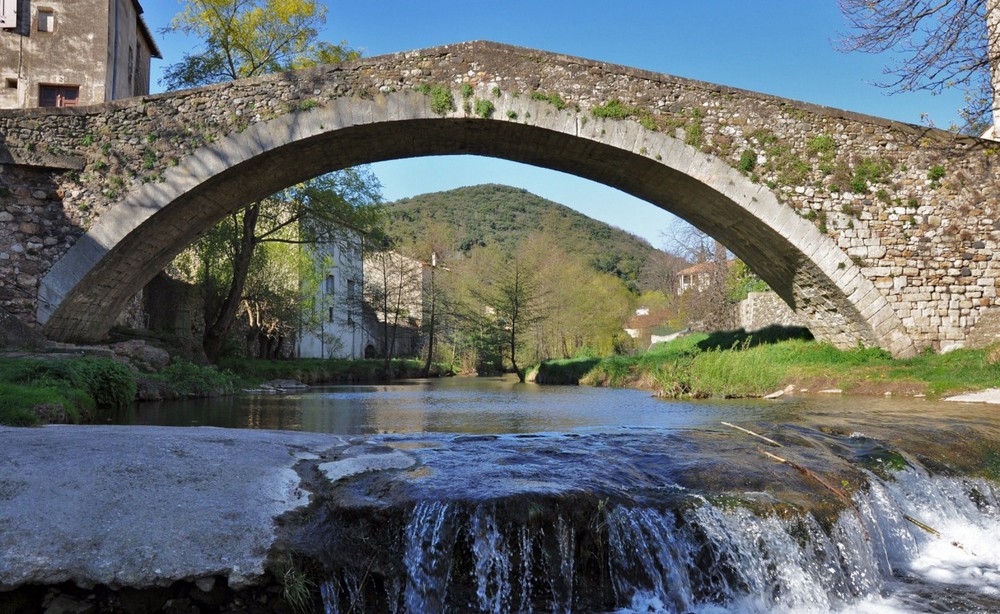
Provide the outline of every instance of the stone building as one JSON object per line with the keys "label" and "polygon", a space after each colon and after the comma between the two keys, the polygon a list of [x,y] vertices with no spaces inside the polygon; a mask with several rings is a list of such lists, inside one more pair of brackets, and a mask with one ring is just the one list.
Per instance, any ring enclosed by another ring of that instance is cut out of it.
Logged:
{"label": "stone building", "polygon": [[87,105],[149,93],[151,58],[163,58],[142,16],[143,10],[138,0],[0,0],[0,108],[19,108]]}
{"label": "stone building", "polygon": [[430,268],[418,261],[392,251],[376,253],[363,257],[360,239],[353,237],[346,241],[321,244],[313,247],[310,255],[313,261],[315,285],[308,293],[312,298],[302,305],[296,356],[302,358],[368,358],[385,356],[391,344],[393,356],[402,357],[414,356],[419,352],[422,342],[420,331],[424,308],[425,284]]}
{"label": "stone building", "polygon": [[[301,308],[296,356],[300,358],[362,358],[366,347],[372,342],[365,325],[365,311],[362,304],[363,270],[360,239],[353,235],[342,242],[317,245],[309,249],[317,282],[311,290],[312,299]],[[307,283],[300,279],[300,285]]]}

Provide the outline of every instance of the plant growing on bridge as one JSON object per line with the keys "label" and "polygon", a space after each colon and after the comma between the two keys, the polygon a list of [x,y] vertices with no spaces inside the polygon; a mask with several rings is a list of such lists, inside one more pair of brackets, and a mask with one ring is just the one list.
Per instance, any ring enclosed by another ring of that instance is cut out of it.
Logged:
{"label": "plant growing on bridge", "polygon": [[492,117],[495,110],[495,107],[491,101],[478,99],[475,101],[474,108],[475,114],[481,118],[488,119]]}
{"label": "plant growing on bridge", "polygon": [[429,89],[429,95],[431,99],[430,104],[431,109],[434,113],[442,116],[456,110],[454,98],[451,90],[445,86],[441,85],[435,85]]}
{"label": "plant growing on bridge", "polygon": [[530,93],[530,98],[533,100],[547,102],[559,110],[564,110],[567,106],[566,102],[556,93],[548,94],[537,90]]}

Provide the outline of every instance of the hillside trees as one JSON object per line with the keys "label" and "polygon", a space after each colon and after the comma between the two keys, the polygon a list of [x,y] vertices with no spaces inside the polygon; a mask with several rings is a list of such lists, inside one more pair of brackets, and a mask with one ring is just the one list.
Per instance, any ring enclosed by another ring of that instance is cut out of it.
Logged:
{"label": "hillside trees", "polygon": [[[263,327],[259,312],[265,303],[249,300],[244,291],[258,245],[266,241],[306,243],[324,240],[339,225],[365,229],[373,215],[367,210],[380,199],[378,181],[367,169],[349,169],[327,175],[264,200],[249,204],[243,211],[223,220],[194,246],[203,265],[200,275],[207,290],[206,331],[202,346],[208,359],[214,362],[222,352],[224,342],[240,309],[245,310],[251,329]],[[319,31],[326,21],[326,6],[315,0],[185,0],[167,31],[193,36],[201,41],[200,48],[184,55],[182,60],[166,68],[163,83],[170,89],[192,87],[348,59],[359,55],[342,44],[335,45],[318,40]],[[292,238],[285,229],[300,225],[302,230]],[[282,250],[271,250],[255,257],[278,256]],[[268,265],[257,265],[256,271],[268,272]]]}
{"label": "hillside trees", "polygon": [[1000,134],[1000,0],[955,0],[944,2],[937,0],[838,0],[841,10],[853,30],[841,44],[843,50],[875,53],[894,52],[899,59],[883,71],[890,78],[879,85],[895,92],[924,90],[937,93],[953,86],[965,89],[967,105],[961,111],[967,130],[977,134],[992,125],[996,134]]}
{"label": "hillside trees", "polygon": [[456,261],[440,278],[446,288],[449,310],[453,315],[453,341],[466,369],[474,368],[481,373],[509,368],[523,378],[526,366],[548,358],[573,356],[582,351],[605,355],[613,353],[623,334],[622,323],[632,308],[633,296],[622,281],[614,275],[598,272],[590,267],[585,256],[570,253],[552,245],[548,235],[540,232],[526,237],[510,252],[493,245],[472,250],[466,258]]}

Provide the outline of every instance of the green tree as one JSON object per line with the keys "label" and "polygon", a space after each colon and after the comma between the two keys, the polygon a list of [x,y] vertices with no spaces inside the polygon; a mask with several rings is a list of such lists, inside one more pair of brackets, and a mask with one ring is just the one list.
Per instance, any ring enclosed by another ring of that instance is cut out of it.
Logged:
{"label": "green tree", "polygon": [[924,90],[937,93],[954,86],[965,89],[967,104],[961,113],[967,124],[966,130],[980,132],[992,124],[995,134],[1000,135],[1000,0],[839,0],[839,5],[851,28],[851,32],[841,44],[841,50],[875,53],[894,52],[898,62],[886,67],[884,72],[890,78],[879,85],[895,92]]}
{"label": "green tree", "polygon": [[185,0],[180,11],[165,30],[169,33],[179,33],[201,40],[200,49],[185,54],[181,61],[166,67],[161,82],[169,90],[204,85],[356,58],[360,55],[342,43],[335,45],[318,40],[319,31],[325,25],[327,8],[316,0]]}
{"label": "green tree", "polygon": [[[315,0],[186,0],[166,31],[181,33],[201,40],[201,49],[184,55],[181,61],[166,68],[162,82],[170,89],[198,86],[349,59],[359,55],[342,44],[334,45],[318,40],[319,31],[326,21],[326,7]],[[279,195],[252,204],[220,224],[200,246],[204,251],[205,281],[218,299],[217,304],[206,305],[206,331],[202,346],[209,360],[215,361],[221,353],[226,338],[242,304],[247,310],[247,315],[260,326],[256,316],[251,317],[250,304],[245,301],[244,290],[256,247],[264,241],[314,242],[323,240],[340,224],[356,227],[365,227],[368,220],[367,206],[379,200],[379,183],[368,170],[347,170],[331,174]],[[227,270],[228,290],[215,287],[222,278],[212,274],[219,268]],[[292,240],[283,229],[300,224],[301,230]],[[228,262],[208,262],[222,253]]]}
{"label": "green tree", "polygon": [[[259,323],[252,310],[247,286],[252,267],[261,275],[297,265],[296,251],[269,250],[254,256],[259,245],[270,243],[297,245],[338,242],[348,243],[358,234],[377,232],[382,219],[380,187],[377,179],[366,168],[354,168],[321,176],[255,203],[223,220],[193,246],[201,264],[200,277],[206,291],[206,329],[203,345],[206,356],[214,362],[221,354],[231,327],[242,307],[249,318]],[[270,304],[277,305],[278,288],[272,288]],[[258,285],[255,291],[257,297],[265,296]],[[282,321],[290,320],[286,311]],[[275,261],[280,255],[285,262]]]}

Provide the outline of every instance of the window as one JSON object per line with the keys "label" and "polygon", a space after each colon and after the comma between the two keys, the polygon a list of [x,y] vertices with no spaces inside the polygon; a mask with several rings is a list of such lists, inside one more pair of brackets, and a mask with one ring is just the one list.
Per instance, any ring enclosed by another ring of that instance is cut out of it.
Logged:
{"label": "window", "polygon": [[18,89],[18,79],[15,77],[6,77],[5,80],[5,87],[8,89]]}
{"label": "window", "polygon": [[327,275],[325,282],[325,290],[326,294],[332,296],[335,292],[335,278],[331,275]]}
{"label": "window", "polygon": [[78,105],[79,101],[79,86],[43,85],[39,85],[39,107],[73,107]]}
{"label": "window", "polygon": [[55,14],[53,10],[48,8],[39,8],[37,15],[37,28],[38,32],[54,32],[55,26]]}
{"label": "window", "polygon": [[17,25],[17,8],[18,0],[0,0],[0,28],[15,28]]}
{"label": "window", "polygon": [[334,308],[329,306],[328,311],[328,319],[330,323],[334,322]]}

